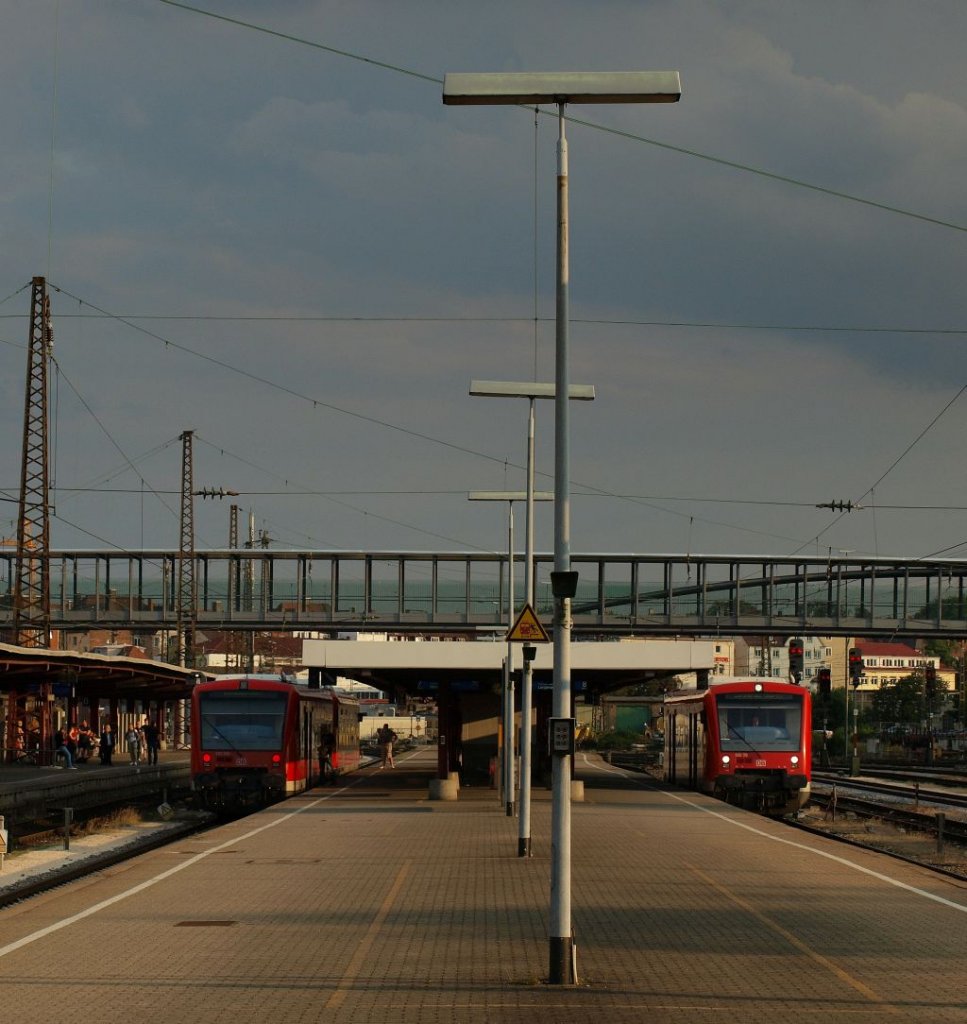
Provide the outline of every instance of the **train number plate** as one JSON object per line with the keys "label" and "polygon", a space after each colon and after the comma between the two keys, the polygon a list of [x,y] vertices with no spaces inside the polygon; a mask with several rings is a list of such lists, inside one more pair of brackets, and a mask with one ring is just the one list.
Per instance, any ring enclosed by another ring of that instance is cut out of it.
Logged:
{"label": "train number plate", "polygon": [[766,767],[767,763],[765,759],[757,759],[755,763],[756,767]]}

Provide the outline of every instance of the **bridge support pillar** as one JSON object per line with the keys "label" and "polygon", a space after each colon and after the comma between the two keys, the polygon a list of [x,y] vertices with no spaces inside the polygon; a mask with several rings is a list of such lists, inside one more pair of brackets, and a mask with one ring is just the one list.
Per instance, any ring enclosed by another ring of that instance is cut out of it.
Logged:
{"label": "bridge support pillar", "polygon": [[429,800],[447,800],[454,801],[458,799],[458,779],[452,775],[446,778],[441,778],[431,779],[429,783]]}

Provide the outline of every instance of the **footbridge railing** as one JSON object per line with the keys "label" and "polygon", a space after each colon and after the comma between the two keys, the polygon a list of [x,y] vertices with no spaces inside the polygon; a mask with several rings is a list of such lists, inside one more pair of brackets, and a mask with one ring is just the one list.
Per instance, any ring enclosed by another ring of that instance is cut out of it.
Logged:
{"label": "footbridge railing", "polygon": [[[574,554],[570,560],[580,579],[572,608],[574,632],[587,635],[807,634],[837,636],[967,636],[967,561],[894,558],[787,558],[747,555]],[[199,550],[193,559],[197,601],[192,617],[199,628],[235,630],[363,630],[405,632],[501,632],[508,620],[507,555],[498,553],[432,552],[293,551],[267,550]],[[159,550],[130,552],[78,550],[50,554],[51,626],[58,629],[123,628],[154,630],[175,627],[179,553]],[[550,583],[553,555],[544,552],[535,557],[536,612],[549,625],[553,610]],[[0,626],[12,626],[16,558],[11,551],[0,556]],[[518,557],[515,572],[515,609],[523,602],[523,567]]]}

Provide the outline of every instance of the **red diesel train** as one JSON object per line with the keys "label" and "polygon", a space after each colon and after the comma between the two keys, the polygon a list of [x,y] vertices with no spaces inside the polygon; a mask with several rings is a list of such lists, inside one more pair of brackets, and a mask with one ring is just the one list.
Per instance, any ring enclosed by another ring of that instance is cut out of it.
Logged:
{"label": "red diesel train", "polygon": [[778,816],[793,813],[806,804],[810,793],[811,765],[811,694],[805,687],[762,678],[748,679],[710,684],[707,689],[667,693],[664,702],[664,769],[666,781],[708,793],[731,803]]}
{"label": "red diesel train", "polygon": [[275,802],[359,767],[359,703],[328,688],[310,688],[279,676],[243,675],[222,677],[196,685],[191,696],[191,762],[192,786],[198,803],[212,810],[229,810]]}

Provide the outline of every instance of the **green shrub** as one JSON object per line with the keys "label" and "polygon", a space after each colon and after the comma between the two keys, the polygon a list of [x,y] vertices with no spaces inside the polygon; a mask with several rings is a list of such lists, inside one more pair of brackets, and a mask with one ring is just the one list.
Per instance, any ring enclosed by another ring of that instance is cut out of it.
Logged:
{"label": "green shrub", "polygon": [[624,730],[605,733],[590,737],[584,744],[587,748],[602,750],[629,750],[635,744],[640,744],[644,742],[643,734]]}

